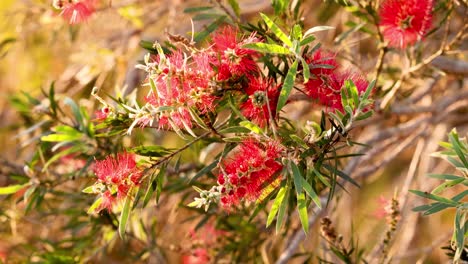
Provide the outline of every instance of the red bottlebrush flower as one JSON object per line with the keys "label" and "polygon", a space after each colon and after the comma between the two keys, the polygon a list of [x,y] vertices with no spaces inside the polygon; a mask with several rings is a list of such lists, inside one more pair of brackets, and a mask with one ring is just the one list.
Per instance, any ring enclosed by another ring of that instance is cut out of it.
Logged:
{"label": "red bottlebrush flower", "polygon": [[432,16],[433,0],[387,0],[382,3],[379,11],[380,19],[380,25],[383,29],[384,38],[387,40],[390,47],[404,48],[408,45],[412,45],[417,41],[423,38],[431,26],[432,22]]}
{"label": "red bottlebrush flower", "polygon": [[248,119],[253,121],[260,126],[263,127],[267,124],[270,119],[270,110],[271,112],[271,117],[274,118],[276,117],[276,107],[280,90],[278,85],[274,85],[272,80],[263,78],[250,78],[249,83],[245,91],[248,96],[248,100],[243,103],[240,107],[243,115],[247,117]]}
{"label": "red bottlebrush flower", "polygon": [[212,93],[211,83],[214,73],[209,63],[209,55],[202,53],[192,56],[193,63],[189,63],[182,52],[178,51],[170,55],[164,60],[159,57],[156,58],[160,72],[149,77],[155,84],[155,89],[151,91],[145,98],[147,102],[155,107],[169,107],[170,110],[159,112],[157,117],[160,127],[169,127],[176,126],[181,129],[192,127],[192,119],[189,108],[196,109],[203,114],[214,110],[216,103],[216,96]]}
{"label": "red bottlebrush flower", "polygon": [[198,248],[192,251],[190,255],[184,255],[182,258],[182,264],[203,264],[210,263],[210,258],[208,254],[208,250],[204,248]]}
{"label": "red bottlebrush flower", "polygon": [[97,161],[94,166],[94,170],[99,182],[105,185],[108,189],[102,195],[103,200],[99,209],[100,210],[107,208],[109,211],[116,200],[114,193],[114,191],[118,199],[126,197],[131,187],[139,185],[142,174],[142,170],[137,166],[134,155],[125,152],[123,153],[119,153],[115,158],[110,156],[103,160]]}
{"label": "red bottlebrush flower", "polygon": [[201,228],[197,230],[193,229],[190,230],[188,235],[189,239],[190,239],[188,243],[183,244],[190,246],[189,253],[182,257],[182,263],[187,264],[195,264],[210,263],[210,249],[214,248],[219,246],[219,239],[226,236],[226,232],[218,229],[211,223],[207,223]]}
{"label": "red bottlebrush flower", "polygon": [[378,198],[378,202],[379,206],[375,212],[374,211],[374,215],[377,219],[381,219],[387,216],[391,213],[391,199],[388,199],[383,196],[383,195]]}
{"label": "red bottlebrush flower", "polygon": [[225,191],[221,193],[220,202],[226,208],[237,205],[243,200],[256,200],[260,195],[262,190],[268,182],[272,182],[277,174],[283,167],[281,163],[275,160],[281,156],[281,148],[278,142],[268,142],[264,144],[251,140],[247,140],[240,145],[239,149],[224,165],[224,170],[221,171],[218,177],[218,183],[223,187]]}
{"label": "red bottlebrush flower", "polygon": [[259,42],[260,40],[253,34],[246,38],[239,40],[237,36],[238,32],[234,27],[226,26],[216,32],[212,38],[213,44],[213,50],[218,54],[214,59],[213,63],[218,69],[218,75],[217,77],[218,81],[225,81],[233,77],[250,76],[255,76],[258,71],[258,67],[254,59],[255,57],[259,56],[258,52],[249,49],[243,48],[244,44]]}
{"label": "red bottlebrush flower", "polygon": [[97,210],[98,211],[104,210],[104,209],[109,211],[110,212],[116,202],[116,199],[109,190],[108,190],[103,193],[102,192],[101,198],[102,200],[100,205]]}
{"label": "red bottlebrush flower", "polygon": [[339,65],[337,61],[336,60],[336,55],[330,52],[322,50],[323,49],[317,49],[312,55],[305,58],[306,62],[311,66],[309,66],[311,74],[317,76],[315,77],[320,77],[320,75],[330,74],[334,72],[338,67]]}
{"label": "red bottlebrush flower", "polygon": [[100,121],[105,120],[108,116],[110,112],[110,109],[107,107],[105,107],[100,110],[96,111],[95,112],[96,119]]}
{"label": "red bottlebrush flower", "polygon": [[83,22],[87,20],[95,11],[95,6],[94,0],[84,0],[76,1],[78,0],[73,0],[68,2],[63,5],[63,11],[59,14],[71,24],[78,24]]}
{"label": "red bottlebrush flower", "polygon": [[347,71],[343,72],[332,72],[329,74],[318,75],[317,77],[311,77],[312,79],[305,84],[305,92],[311,97],[318,100],[322,104],[332,109],[343,110],[343,107],[341,101],[341,90],[346,80],[352,80],[356,86],[358,90],[359,94],[365,91],[368,85],[367,81],[362,75],[355,73],[351,71]]}

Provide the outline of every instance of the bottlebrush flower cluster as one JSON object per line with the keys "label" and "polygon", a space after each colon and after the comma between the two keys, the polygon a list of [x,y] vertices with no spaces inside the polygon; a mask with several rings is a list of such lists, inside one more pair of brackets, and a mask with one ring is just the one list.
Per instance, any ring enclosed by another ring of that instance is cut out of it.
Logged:
{"label": "bottlebrush flower cluster", "polygon": [[369,84],[365,78],[365,77],[351,69],[342,69],[336,59],[336,55],[319,49],[310,56],[306,58],[306,62],[310,65],[310,69],[311,77],[307,83],[305,83],[305,91],[307,95],[333,110],[343,110],[343,106],[341,102],[341,90],[346,80],[352,80],[360,93],[364,92]]}
{"label": "bottlebrush flower cluster", "polygon": [[[239,107],[246,116],[263,127],[271,115],[267,108],[275,108],[279,91],[279,86],[273,84],[272,80],[268,80],[262,76],[256,60],[260,53],[242,46],[261,41],[253,35],[239,39],[237,30],[227,25],[214,33],[207,49],[199,50],[185,45],[186,51],[179,49],[166,56],[161,48],[158,55],[145,57],[145,65],[136,66],[148,73],[146,85],[152,87],[145,99],[147,104],[139,111],[135,111],[134,117],[139,118],[134,125],[144,126],[156,120],[160,128],[186,129],[189,133],[194,124],[194,115],[204,115],[215,110],[217,103],[226,92],[230,91],[234,93],[240,92],[249,96],[246,102]],[[265,105],[268,100],[270,102],[269,106]]]}
{"label": "bottlebrush flower cluster", "polygon": [[249,83],[244,92],[248,95],[248,99],[240,107],[244,116],[253,121],[260,126],[263,127],[267,124],[270,119],[274,119],[276,116],[276,106],[278,102],[278,98],[280,89],[279,85],[275,85],[272,79],[261,78],[257,78],[251,77],[249,79]]}
{"label": "bottlebrush flower cluster", "polygon": [[387,0],[382,3],[379,11],[380,19],[380,25],[383,29],[383,34],[385,39],[390,47],[404,48],[408,45],[412,45],[417,41],[423,38],[431,26],[432,22],[432,16],[433,0]]}
{"label": "bottlebrush flower cluster", "polygon": [[54,0],[53,6],[58,9],[62,9],[61,16],[71,24],[78,24],[83,22],[87,20],[95,11],[95,0]]}
{"label": "bottlebrush flower cluster", "polygon": [[277,178],[283,167],[283,165],[277,159],[281,157],[281,147],[278,142],[271,141],[263,144],[252,140],[247,140],[240,145],[238,150],[232,157],[225,161],[223,167],[220,171],[218,177],[218,181],[220,192],[220,203],[226,208],[232,207],[238,205],[241,200],[248,200],[252,201],[257,199],[260,195],[263,188]]}
{"label": "bottlebrush flower cluster", "polygon": [[113,206],[117,201],[127,197],[132,187],[139,185],[142,174],[142,169],[137,166],[134,155],[129,153],[123,152],[125,153],[118,153],[116,157],[108,156],[105,160],[96,161],[94,165],[94,171],[99,181],[94,185],[94,189],[99,189],[95,191],[101,194],[102,200],[96,211],[100,212],[103,208],[111,211]]}

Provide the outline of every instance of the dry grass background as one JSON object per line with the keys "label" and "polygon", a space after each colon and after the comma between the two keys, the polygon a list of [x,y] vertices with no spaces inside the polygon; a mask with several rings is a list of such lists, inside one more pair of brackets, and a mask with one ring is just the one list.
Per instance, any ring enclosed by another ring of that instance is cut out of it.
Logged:
{"label": "dry grass background", "polygon": [[[440,183],[424,176],[430,172],[452,172],[447,163],[438,161],[428,155],[438,149],[438,142],[446,139],[447,131],[456,126],[462,136],[467,134],[468,88],[466,84],[468,71],[459,72],[446,70],[444,74],[432,70],[425,73],[419,72],[403,85],[390,113],[378,112],[370,121],[365,121],[354,130],[353,135],[359,142],[370,143],[374,146],[366,156],[350,160],[346,168],[351,175],[362,183],[362,189],[349,187],[349,193],[340,192],[328,208],[317,213],[315,219],[328,214],[333,221],[337,230],[345,239],[350,239],[352,231],[362,246],[366,244],[368,252],[378,250],[386,226],[385,221],[374,217],[373,212],[379,207],[378,198],[382,195],[390,199],[396,191],[402,205],[402,220],[391,250],[395,263],[417,263],[445,263],[447,258],[439,247],[450,239],[453,212],[447,212],[427,218],[411,212],[411,208],[422,203],[421,199],[408,194],[408,189],[428,190]],[[40,97],[40,87],[47,87],[52,81],[56,81],[56,90],[71,96],[81,96],[86,85],[96,77],[96,85],[110,91],[125,85],[130,89],[139,84],[141,78],[132,66],[145,54],[138,44],[140,40],[165,40],[165,32],[184,35],[191,31],[190,16],[183,13],[184,8],[201,5],[205,1],[113,0],[111,8],[106,5],[74,35],[52,8],[49,1],[29,0],[2,0],[0,4],[0,40],[11,37],[17,40],[5,47],[8,52],[0,61],[0,139],[1,151],[0,186],[10,184],[8,173],[22,169],[21,163],[30,158],[30,147],[22,147],[24,137],[16,137],[19,116],[9,104],[8,96],[21,91]],[[335,31],[320,34],[319,39],[329,48],[338,49],[344,61],[357,66],[372,76],[378,53],[374,41],[361,34],[355,34],[338,47],[333,46],[333,39],[345,29],[344,23],[352,19],[350,14],[341,10],[328,19],[324,18],[326,3],[318,1],[305,1],[303,15],[306,28],[323,23],[336,27]],[[0,197],[0,207],[10,217],[0,217],[0,251],[16,258],[15,245],[26,243],[37,236],[54,240],[64,239],[72,235],[61,231],[61,218],[53,215],[42,219],[34,212],[24,215],[23,206]],[[189,241],[186,231],[193,227],[193,222],[183,222],[191,213],[174,206],[180,202],[181,196],[162,195],[160,206],[152,206],[135,215],[148,224],[157,219],[158,244],[165,252],[169,264],[177,262]],[[294,250],[294,239],[302,239],[299,222],[295,219],[297,228],[285,237],[270,236],[265,242],[263,261],[272,263],[286,250]],[[268,1],[240,1],[243,18],[256,20],[258,12],[271,12]],[[108,253],[104,263],[119,263],[121,252],[142,246],[136,242],[131,245],[123,245],[116,239],[107,241],[115,244],[113,251]],[[135,12],[140,12],[142,27],[122,17],[115,8],[135,4]],[[316,223],[300,250],[314,249],[322,243]],[[300,118],[308,117],[312,105],[297,103],[289,106],[289,113]],[[453,33],[465,26],[462,13],[455,16],[451,25]],[[398,54],[387,56],[387,62],[393,65],[405,65]],[[466,64],[466,42],[461,47],[462,51],[453,57]],[[426,44],[428,53],[436,49],[438,36]],[[82,102],[91,106],[96,103],[88,96],[83,96]],[[151,259],[155,263],[162,262],[156,249]],[[384,76],[379,85],[387,88],[391,81]],[[196,30],[203,28],[203,21],[194,23]],[[57,201],[60,206],[68,206],[67,201]]]}

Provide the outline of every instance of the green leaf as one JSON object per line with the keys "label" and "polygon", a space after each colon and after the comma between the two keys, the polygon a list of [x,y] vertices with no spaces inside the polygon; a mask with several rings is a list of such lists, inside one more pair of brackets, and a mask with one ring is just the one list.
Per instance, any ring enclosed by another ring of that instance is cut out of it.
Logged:
{"label": "green leaf", "polygon": [[51,164],[56,161],[65,156],[73,153],[81,151],[83,147],[80,145],[75,145],[69,148],[66,148],[56,154],[49,159],[44,165],[42,171],[45,172],[50,165]]}
{"label": "green leaf", "polygon": [[300,47],[305,46],[312,42],[316,39],[316,37],[312,35],[311,35],[309,36],[308,36],[300,41],[300,46],[302,46]]}
{"label": "green leaf", "polygon": [[313,27],[309,29],[304,33],[304,37],[306,37],[313,34],[317,32],[328,30],[335,29],[334,27],[328,26],[315,26],[317,27]]}
{"label": "green leaf", "polygon": [[461,178],[446,182],[445,182],[436,187],[431,193],[432,194],[437,194],[445,190],[446,189],[454,186],[465,181],[465,179],[464,178]]}
{"label": "green leaf", "polygon": [[295,81],[298,64],[298,63],[297,59],[292,65],[288,72],[281,90],[278,100],[277,109],[277,113],[279,113],[286,103],[293,87]]}
{"label": "green leaf", "polygon": [[369,110],[363,113],[358,115],[356,118],[357,121],[363,120],[368,118],[372,116],[374,112],[373,110]]}
{"label": "green leaf", "polygon": [[56,115],[57,113],[57,103],[55,99],[55,82],[52,82],[49,91],[49,96],[50,108],[53,115]]}
{"label": "green leaf", "polygon": [[183,13],[189,13],[200,12],[209,10],[213,8],[213,6],[202,6],[200,7],[191,7],[184,9]]}
{"label": "green leaf", "polygon": [[95,190],[94,185],[90,185],[92,186],[89,186],[82,190],[83,193],[92,194],[96,193],[95,192]]}
{"label": "green leaf", "polygon": [[307,62],[306,63],[305,59],[301,58],[301,62],[303,67],[303,71],[302,69],[304,79],[304,83],[307,83],[309,81],[310,77],[310,69]]}
{"label": "green leaf", "polygon": [[202,13],[194,16],[193,19],[194,21],[209,20],[214,20],[220,17],[225,16],[225,15],[217,13]]}
{"label": "green leaf", "polygon": [[235,0],[228,0],[229,5],[230,5],[234,12],[237,17],[240,17],[240,8],[238,2]]}
{"label": "green leaf", "polygon": [[91,214],[95,212],[97,208],[101,205],[102,201],[102,197],[99,197],[99,198],[95,200],[88,210],[87,213],[87,214]]}
{"label": "green leaf", "polygon": [[455,206],[457,206],[457,204],[455,201],[439,196],[425,192],[417,190],[410,190],[410,192],[419,196],[429,199],[433,200],[450,205]]}
{"label": "green leaf", "polygon": [[325,164],[322,164],[323,167],[333,173],[347,181],[359,188],[360,188],[360,185],[353,179],[348,175],[341,171],[336,168],[324,163]]}
{"label": "green leaf", "polygon": [[272,223],[276,216],[280,207],[282,204],[285,197],[286,191],[286,186],[282,186],[284,187],[281,187],[273,203],[267,218],[266,227],[267,227]]}
{"label": "green leaf", "polygon": [[301,194],[297,194],[297,207],[299,215],[299,216],[304,232],[307,234],[309,230],[309,223],[308,218],[307,205],[304,193],[299,193]]}
{"label": "green leaf", "polygon": [[292,29],[292,34],[291,34],[294,39],[297,40],[301,40],[302,38],[302,29],[300,25],[296,24],[295,24]]}
{"label": "green leaf", "polygon": [[376,80],[372,80],[374,81],[371,81],[366,89],[365,93],[362,96],[362,100],[367,100],[369,97],[371,92],[375,86],[376,82]]}
{"label": "green leaf", "polygon": [[[428,205],[424,205],[413,208],[413,211],[426,211],[423,215],[428,215],[436,213],[447,208],[452,207],[452,205],[445,204],[445,203],[436,202]],[[462,199],[467,195],[468,195],[468,190],[465,190],[465,191],[452,197],[451,200],[458,202]]]}
{"label": "green leaf", "polygon": [[82,115],[79,107],[71,98],[67,97],[63,100],[65,104],[70,106],[72,110],[72,112],[79,126],[81,132],[82,131],[83,131],[85,126],[84,125],[83,117]]}
{"label": "green leaf", "polygon": [[259,127],[255,124],[251,122],[246,120],[247,121],[242,121],[238,124],[240,125],[259,135],[262,134],[262,131],[260,127]]}
{"label": "green leaf", "polygon": [[302,184],[303,188],[310,198],[311,196],[312,201],[316,204],[318,208],[322,208],[321,206],[321,202],[319,197],[313,189],[311,185],[308,183],[306,179],[302,178]]}
{"label": "green leaf", "polygon": [[295,142],[302,147],[306,149],[309,148],[308,146],[301,138],[294,134],[290,134],[289,137]]}
{"label": "green leaf", "polygon": [[233,127],[228,127],[224,129],[217,131],[222,134],[233,133],[239,133],[243,134],[245,133],[249,133],[251,130],[245,127],[239,126],[231,126]]}
{"label": "green leaf", "polygon": [[289,4],[289,0],[272,0],[272,7],[273,5],[275,15],[285,14],[283,13],[285,13],[287,9]]}
{"label": "green leaf", "polygon": [[[131,194],[126,196],[124,204],[120,217],[118,230],[119,232],[119,236],[123,239],[124,239],[126,227],[130,215],[132,200]],[[131,188],[128,192],[129,194],[132,193],[132,189]]]}
{"label": "green leaf", "polygon": [[15,193],[20,190],[29,185],[30,185],[29,181],[28,183],[24,184],[11,185],[3,187],[0,187],[0,195],[6,195]]}
{"label": "green leaf", "polygon": [[298,195],[303,192],[301,191],[303,190],[302,183],[304,179],[299,169],[296,164],[292,161],[290,161],[290,165],[292,170],[294,183],[297,195]]}
{"label": "green leaf", "polygon": [[353,107],[354,110],[359,104],[359,92],[356,86],[352,80],[346,80],[345,83],[346,90],[350,93],[351,98],[354,104]]}
{"label": "green leaf", "polygon": [[189,112],[193,120],[202,128],[206,130],[210,130],[209,129],[206,125],[205,123],[200,117],[194,110],[195,109],[189,108]]}
{"label": "green leaf", "polygon": [[278,211],[278,215],[276,225],[276,232],[277,234],[280,230],[283,224],[288,203],[289,197],[289,188],[286,186],[287,191],[286,192],[285,196],[282,201],[280,207]]}
{"label": "green leaf", "polygon": [[460,257],[462,253],[465,249],[465,236],[466,216],[466,212],[465,212],[459,208],[456,213],[454,226],[455,232],[455,240],[457,249],[455,253],[454,260],[455,261],[457,261]]}
{"label": "green leaf", "polygon": [[216,20],[205,28],[204,30],[195,35],[194,41],[196,42],[200,42],[205,39],[208,35],[217,29],[224,21],[227,17],[225,16],[221,16]]}
{"label": "green leaf", "polygon": [[293,45],[292,42],[282,30],[272,21],[269,17],[262,13],[260,13],[260,15],[267,25],[268,27],[275,35],[277,37],[285,44],[290,47],[294,46]]}
{"label": "green leaf", "polygon": [[329,188],[333,187],[331,185],[320,172],[319,170],[314,167],[313,170],[314,173],[321,182]]}
{"label": "green leaf", "polygon": [[129,150],[129,151],[137,154],[142,156],[153,157],[163,157],[171,153],[171,150],[161,146],[157,145],[152,145],[154,146],[141,146],[135,147]]}
{"label": "green leaf", "polygon": [[234,99],[231,95],[228,100],[228,103],[232,111],[239,117],[243,120],[247,120],[243,115],[237,108],[235,105],[234,100]]}
{"label": "green leaf", "polygon": [[428,174],[428,177],[439,179],[446,180],[450,180],[463,179],[463,177],[458,176],[451,174],[434,174],[430,173],[432,174]]}
{"label": "green leaf", "polygon": [[206,174],[216,167],[219,161],[220,160],[216,159],[214,161],[202,169],[190,179],[189,184],[191,184],[195,181],[200,177]]}
{"label": "green leaf", "polygon": [[453,146],[453,148],[460,160],[462,161],[465,168],[468,168],[468,162],[465,155],[464,151],[466,151],[466,149],[463,149],[462,143],[460,142],[456,129],[454,128],[449,134],[449,139],[450,141]]}
{"label": "green leaf", "polygon": [[248,43],[244,45],[243,44],[243,48],[255,50],[263,53],[282,54],[291,54],[290,50],[282,46],[276,44],[260,43]]}
{"label": "green leaf", "polygon": [[143,207],[146,207],[154,193],[156,190],[156,202],[160,201],[159,200],[159,198],[162,188],[162,182],[166,169],[167,164],[165,163],[166,164],[162,165],[158,173],[155,177],[151,177],[144,197],[143,200]]}
{"label": "green leaf", "polygon": [[222,139],[223,141],[228,142],[240,142],[244,140],[243,138],[239,137],[226,137]]}

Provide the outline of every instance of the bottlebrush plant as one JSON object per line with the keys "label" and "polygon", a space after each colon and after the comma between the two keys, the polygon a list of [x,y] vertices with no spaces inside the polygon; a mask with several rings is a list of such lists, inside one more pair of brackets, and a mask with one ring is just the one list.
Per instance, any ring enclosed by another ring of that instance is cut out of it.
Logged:
{"label": "bottlebrush plant", "polygon": [[[452,207],[457,209],[450,251],[454,262],[466,257],[466,190],[449,199],[437,194],[452,187],[466,186],[466,144],[454,129],[449,135],[450,142],[441,144],[448,150],[435,154],[453,164],[459,173],[453,176],[444,166],[431,166],[425,155],[450,127],[464,124],[468,97],[464,76],[468,75],[459,53],[466,38],[466,2],[434,0],[325,1],[316,12],[308,1],[271,1],[271,8],[248,13],[249,5],[235,1],[210,1],[204,6],[189,7],[183,12],[193,18],[190,33],[177,35],[170,29],[177,24],[178,2],[166,10],[173,22],[165,33],[165,39],[147,40],[142,34],[161,19],[161,10],[144,1],[53,0],[43,20],[67,28],[71,41],[76,41],[96,21],[117,15],[133,27],[131,31],[117,32],[101,44],[94,39],[92,45],[108,45],[108,49],[93,53],[84,52],[66,62],[90,57],[93,63],[77,71],[68,70],[37,97],[26,92],[9,97],[23,123],[15,126],[25,128],[15,136],[29,155],[21,165],[4,162],[9,182],[0,188],[1,201],[11,201],[15,211],[0,207],[0,221],[9,220],[12,230],[16,230],[18,208],[37,222],[51,222],[50,229],[13,246],[18,250],[14,260],[37,262],[109,262],[115,254],[126,261],[160,263],[179,261],[183,263],[288,263],[294,257],[304,262],[335,263],[387,263],[420,255],[420,251],[399,253],[416,240],[414,229],[407,232],[406,225],[416,224],[418,215],[411,211],[416,196],[432,199],[434,203],[414,208],[428,215]],[[366,206],[363,219],[356,217],[350,203],[368,204],[372,197],[386,197],[383,191],[372,189],[373,175],[395,195],[376,210],[388,220],[361,236],[355,236],[354,225],[378,220]],[[440,170],[429,176],[447,181],[429,193],[410,189],[430,189],[432,182],[414,180],[433,167]],[[143,52],[138,60],[121,67],[130,56],[130,46],[121,46],[117,39],[140,44],[134,53]],[[349,21],[342,25],[328,19],[336,14]],[[83,78],[96,70],[102,62],[102,72],[90,78]],[[50,238],[49,233],[63,233],[58,239]],[[87,37],[101,38],[102,30]],[[450,68],[444,60],[456,60]],[[308,11],[318,19],[309,21]],[[77,79],[67,79],[73,71]],[[297,253],[301,241],[305,241],[303,248]],[[125,77],[118,71],[125,67]],[[401,161],[409,156],[411,162]]]}

